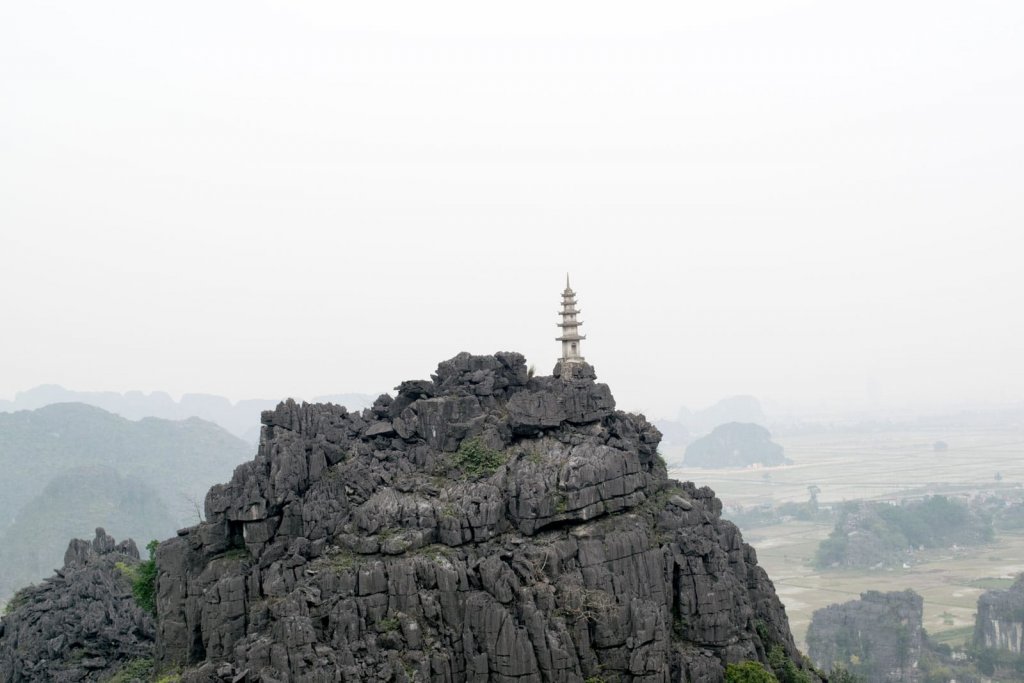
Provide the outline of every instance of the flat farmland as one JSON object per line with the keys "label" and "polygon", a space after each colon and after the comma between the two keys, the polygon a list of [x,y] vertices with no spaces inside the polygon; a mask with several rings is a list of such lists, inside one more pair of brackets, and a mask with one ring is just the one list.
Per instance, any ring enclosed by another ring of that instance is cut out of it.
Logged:
{"label": "flat farmland", "polygon": [[[851,500],[890,500],[938,493],[967,494],[1019,489],[1024,481],[1024,431],[902,431],[879,433],[849,433],[777,438],[795,464],[771,468],[735,470],[674,468],[671,476],[712,487],[727,506],[807,501],[809,485],[820,488],[819,501],[825,505]],[[999,533],[995,542],[981,547],[938,549],[918,553],[910,568],[854,571],[817,571],[811,564],[817,545],[831,532],[831,525],[794,521],[770,526],[744,528],[744,538],[757,550],[759,561],[771,577],[786,608],[795,637],[803,649],[812,611],[831,604],[853,600],[866,590],[895,591],[911,588],[923,596],[925,603],[924,626],[935,639],[957,646],[971,637],[977,598],[986,589],[1008,586],[1014,574],[1024,571],[1024,533]],[[931,445],[940,439],[948,444],[948,450],[936,452]]]}
{"label": "flat farmland", "polygon": [[[817,485],[821,490],[819,500],[823,503],[862,499],[890,499],[905,495],[972,490],[990,490],[997,486],[1010,487],[1024,485],[1024,431],[933,431],[856,432],[776,437],[794,464],[768,468],[724,470],[679,467],[671,468],[673,477],[712,487],[727,506],[807,501],[809,485]],[[933,451],[935,441],[947,442],[948,450]],[[669,461],[682,460],[681,453],[667,453]],[[994,479],[998,471],[1001,481]]]}
{"label": "flat farmland", "polygon": [[818,571],[810,564],[818,542],[828,534],[831,528],[804,522],[791,522],[786,524],[747,530],[743,536],[757,549],[759,563],[766,569],[787,609],[791,627],[800,646],[806,650],[805,636],[813,611],[831,604],[855,599],[866,590],[891,591],[914,590],[924,598],[924,626],[932,636],[951,645],[960,644],[971,638],[978,595],[989,588],[1008,586],[1016,573],[1024,571],[1024,534],[1000,534],[995,543],[978,547],[937,550],[920,553],[915,564],[906,569],[851,571]]}

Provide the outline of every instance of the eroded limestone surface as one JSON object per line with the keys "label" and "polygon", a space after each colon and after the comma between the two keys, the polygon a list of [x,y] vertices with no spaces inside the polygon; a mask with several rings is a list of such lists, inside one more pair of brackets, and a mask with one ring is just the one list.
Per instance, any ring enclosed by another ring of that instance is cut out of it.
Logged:
{"label": "eroded limestone surface", "polygon": [[976,647],[1007,651],[1019,655],[1024,653],[1024,573],[1016,578],[1016,582],[1007,590],[988,590],[979,597],[976,619],[974,640]]}
{"label": "eroded limestone surface", "polygon": [[799,661],[784,611],[769,580],[735,526],[720,518],[721,505],[710,489],[670,480],[656,451],[661,434],[642,417],[617,411],[610,390],[585,366],[549,377],[530,377],[520,353],[462,354],[440,364],[432,379],[406,382],[359,414],[338,406],[284,403],[263,415],[263,434],[256,459],[237,468],[230,483],[212,488],[206,500],[206,522],[160,545],[158,552],[158,659],[161,666],[182,665],[188,681],[584,681],[723,681],[724,663],[767,658],[766,651],[777,644]]}
{"label": "eroded limestone surface", "polygon": [[153,618],[138,607],[132,595],[130,581],[121,567],[130,567],[139,564],[139,554],[133,540],[118,543],[102,529],[97,529],[93,541],[72,540],[65,554],[64,567],[41,584],[23,589],[16,594],[10,610],[0,622],[0,681],[11,683],[34,681],[105,681],[131,661],[152,657],[155,628]]}

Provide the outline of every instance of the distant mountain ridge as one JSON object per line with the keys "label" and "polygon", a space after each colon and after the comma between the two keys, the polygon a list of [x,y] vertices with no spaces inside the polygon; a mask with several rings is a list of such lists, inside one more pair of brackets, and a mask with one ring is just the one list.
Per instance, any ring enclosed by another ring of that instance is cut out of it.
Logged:
{"label": "distant mountain ridge", "polygon": [[0,414],[0,470],[5,474],[0,480],[0,513],[5,523],[56,476],[73,467],[97,465],[110,467],[123,475],[133,476],[156,488],[179,519],[188,515],[186,498],[194,498],[201,503],[209,484],[227,478],[236,465],[250,458],[254,448],[215,424],[196,418],[179,421],[151,418],[133,421],[92,406],[78,403],[65,403],[46,406],[33,411]]}
{"label": "distant mountain ridge", "polygon": [[140,543],[172,535],[182,524],[173,518],[157,489],[132,476],[123,476],[110,467],[94,465],[70,469],[55,476],[40,493],[19,510],[15,519],[0,535],[0,599],[48,575],[55,567],[59,567],[68,539],[87,535],[98,526],[117,531],[120,537],[138,539]]}
{"label": "distant mountain ridge", "polygon": [[750,423],[766,427],[768,422],[759,400],[755,396],[745,395],[738,395],[725,398],[710,406],[693,412],[685,407],[681,408],[675,419],[661,419],[654,423],[665,436],[665,445],[669,447],[682,447],[695,438],[708,434],[717,427],[723,424],[733,422]]}
{"label": "distant mountain ridge", "polygon": [[[256,448],[215,424],[196,418],[174,421],[148,417],[137,422],[82,403],[61,403],[26,412],[0,413],[0,542],[4,545],[0,560],[0,601],[20,584],[42,578],[57,565],[68,537],[105,525],[121,534],[139,536],[142,543],[198,521],[207,488],[214,483],[228,479],[237,465],[250,459]],[[122,515],[134,517],[118,523]]]}
{"label": "distant mountain ridge", "polygon": [[763,427],[752,423],[729,422],[715,427],[712,432],[694,441],[687,446],[684,458],[684,465],[688,467],[721,468],[759,466],[775,466],[791,463],[784,455],[784,448],[771,440],[771,433]]}
{"label": "distant mountain ridge", "polygon": [[[219,425],[236,436],[255,444],[259,439],[259,422],[262,411],[274,409],[279,400],[261,399],[250,399],[233,402],[223,396],[199,393],[187,393],[177,402],[167,392],[155,391],[147,394],[140,391],[116,392],[86,392],[70,390],[58,385],[48,384],[17,393],[13,401],[0,400],[0,413],[22,410],[32,410],[59,403],[81,403],[94,406],[131,420],[153,417],[171,420],[182,420],[192,417],[197,417]],[[371,406],[376,396],[356,393],[345,393],[312,398],[313,402],[330,402],[342,405],[351,410],[359,410]]]}

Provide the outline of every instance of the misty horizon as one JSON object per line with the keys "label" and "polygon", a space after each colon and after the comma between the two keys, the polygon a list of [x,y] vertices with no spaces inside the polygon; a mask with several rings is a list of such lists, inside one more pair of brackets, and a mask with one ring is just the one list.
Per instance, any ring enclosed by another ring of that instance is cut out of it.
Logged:
{"label": "misty horizon", "polygon": [[624,15],[605,4],[544,8],[545,23],[533,22],[529,4],[497,21],[468,4],[453,12],[404,4],[402,11],[229,5],[203,9],[204,22],[193,22],[189,8],[12,5],[0,25],[6,105],[0,112],[5,200],[0,207],[0,314],[0,398],[47,382],[86,391],[205,393],[240,399],[387,391],[407,377],[425,377],[454,354],[516,350],[545,375],[558,357],[556,308],[567,270],[579,295],[587,359],[625,407],[661,417],[743,393],[794,410],[1016,405],[1024,401],[1021,204],[1024,95],[1018,86],[1024,52],[1017,35],[1024,7],[1002,2],[968,14],[958,3],[874,3],[830,8],[795,1],[701,8],[660,5]]}

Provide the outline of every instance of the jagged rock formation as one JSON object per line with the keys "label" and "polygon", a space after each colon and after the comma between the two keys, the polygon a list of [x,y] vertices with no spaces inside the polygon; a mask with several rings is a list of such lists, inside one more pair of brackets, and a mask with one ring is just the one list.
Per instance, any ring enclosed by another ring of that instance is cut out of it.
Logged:
{"label": "jagged rock formation", "polygon": [[912,590],[884,593],[870,591],[862,594],[860,599],[828,606],[813,613],[807,636],[810,657],[821,668],[828,670],[836,663],[869,681],[882,683],[893,682],[915,683],[923,679],[917,665],[926,642],[923,627],[923,598]]}
{"label": "jagged rock formation", "polygon": [[100,527],[92,541],[72,540],[65,554],[64,568],[41,584],[23,589],[16,594],[0,624],[0,683],[17,683],[28,681],[99,681],[108,679],[130,661],[152,657],[155,626],[152,617],[137,606],[132,595],[130,582],[117,563],[131,566],[139,564],[139,554],[133,540],[118,543]]}
{"label": "jagged rock formation", "polygon": [[753,465],[772,466],[786,464],[790,462],[784,455],[783,447],[771,441],[771,433],[762,426],[751,423],[730,422],[714,428],[711,433],[689,444],[685,450],[684,465],[688,467],[719,468],[748,467]]}
{"label": "jagged rock formation", "polygon": [[1002,650],[1018,655],[1024,654],[1024,574],[1020,574],[1008,590],[989,590],[982,594],[978,599],[974,639],[975,646],[979,648]]}
{"label": "jagged rock formation", "polygon": [[660,435],[643,417],[617,412],[610,391],[583,365],[568,377],[529,377],[523,356],[514,352],[489,356],[460,355],[440,364],[432,380],[405,382],[358,415],[338,406],[285,403],[263,414],[263,435],[256,459],[239,467],[228,485],[213,487],[206,499],[207,521],[160,545],[157,552],[158,664],[185,666],[184,681],[584,681],[722,681],[725,662],[765,661],[772,646],[799,661],[782,604],[736,527],[720,518],[721,504],[710,489],[669,480],[656,452]]}

